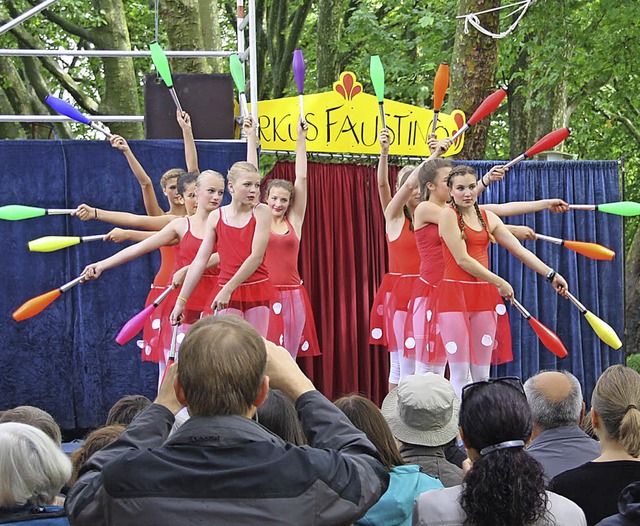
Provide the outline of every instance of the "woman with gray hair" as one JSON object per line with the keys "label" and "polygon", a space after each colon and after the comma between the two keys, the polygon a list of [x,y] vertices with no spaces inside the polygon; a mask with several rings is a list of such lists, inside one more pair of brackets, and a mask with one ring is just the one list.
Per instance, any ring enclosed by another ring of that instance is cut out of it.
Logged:
{"label": "woman with gray hair", "polygon": [[593,392],[591,414],[594,429],[600,441],[601,455],[594,460],[574,469],[562,473],[551,480],[550,489],[574,501],[584,510],[589,525],[594,525],[603,519],[616,513],[619,494],[627,485],[640,480],[640,373],[622,365],[614,365],[606,370],[599,379]]}
{"label": "woman with gray hair", "polygon": [[71,476],[71,461],[43,431],[29,425],[11,422],[0,424],[0,523],[9,524],[47,520],[46,524],[57,525],[69,525],[63,508],[56,506],[49,506],[54,500],[59,491]]}

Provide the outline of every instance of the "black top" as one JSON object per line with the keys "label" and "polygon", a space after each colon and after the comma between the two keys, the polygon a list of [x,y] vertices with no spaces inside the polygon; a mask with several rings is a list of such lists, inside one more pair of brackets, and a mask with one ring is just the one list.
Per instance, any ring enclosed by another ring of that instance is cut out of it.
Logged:
{"label": "black top", "polygon": [[588,462],[577,468],[569,470],[558,475],[550,481],[549,490],[568,498],[580,506],[584,512],[589,526],[595,525],[601,520],[618,512],[618,498],[622,490],[628,485],[636,481],[640,481],[640,461],[611,461],[607,462]]}

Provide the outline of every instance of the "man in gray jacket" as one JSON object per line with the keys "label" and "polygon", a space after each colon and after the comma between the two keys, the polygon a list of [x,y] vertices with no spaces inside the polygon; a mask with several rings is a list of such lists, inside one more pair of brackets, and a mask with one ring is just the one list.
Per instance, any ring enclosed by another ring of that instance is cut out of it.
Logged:
{"label": "man in gray jacket", "polygon": [[[72,525],[102,525],[251,524],[331,525],[350,524],[363,515],[387,489],[389,476],[377,457],[375,448],[332,403],[320,394],[303,374],[285,349],[266,342],[245,321],[233,316],[215,316],[198,321],[190,330],[181,347],[179,364],[171,367],[154,404],[140,414],[116,442],[91,457],[67,497],[66,508]],[[294,401],[310,446],[298,447],[286,443],[252,420],[267,394],[270,385],[281,390]],[[175,415],[185,404],[192,417],[167,440]]]}
{"label": "man in gray jacket", "polygon": [[580,429],[579,425],[584,413],[584,402],[580,384],[576,377],[567,371],[543,371],[528,379],[523,386],[532,412],[534,426],[532,439],[526,451],[543,465],[546,479],[550,480],[556,475],[591,461],[600,455],[599,443],[588,436]]}

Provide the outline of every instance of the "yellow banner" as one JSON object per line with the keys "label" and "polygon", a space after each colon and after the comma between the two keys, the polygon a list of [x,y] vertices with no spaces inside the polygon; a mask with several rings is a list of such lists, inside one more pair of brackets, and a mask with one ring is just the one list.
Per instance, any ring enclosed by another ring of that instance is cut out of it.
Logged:
{"label": "yellow banner", "polygon": [[[338,82],[334,83],[333,91],[319,94],[304,95],[305,117],[309,125],[306,148],[310,152],[376,154],[380,152],[378,137],[381,128],[378,99],[362,91],[362,85],[351,72],[343,72]],[[434,111],[394,101],[384,100],[386,122],[391,138],[390,155],[426,157],[430,155],[426,137],[431,133]],[[299,112],[298,96],[259,102],[259,132],[262,148],[266,150],[295,151],[296,128]],[[466,119],[463,111],[455,110],[450,114],[438,113],[437,138],[451,136],[464,125]],[[463,144],[463,135],[455,142],[446,155],[455,155],[461,151]]]}

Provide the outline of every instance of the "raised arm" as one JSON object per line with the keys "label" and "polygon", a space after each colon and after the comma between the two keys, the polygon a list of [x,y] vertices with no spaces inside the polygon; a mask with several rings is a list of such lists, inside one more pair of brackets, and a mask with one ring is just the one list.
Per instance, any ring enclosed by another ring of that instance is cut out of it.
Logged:
{"label": "raised arm", "polygon": [[514,202],[495,204],[491,204],[481,205],[481,208],[490,211],[499,216],[504,217],[532,213],[544,210],[550,210],[557,213],[563,213],[569,210],[569,205],[561,199],[542,199],[544,200]]}
{"label": "raised arm", "polygon": [[417,229],[421,228],[430,223],[438,224],[440,215],[443,209],[439,206],[429,201],[423,201],[419,203],[414,212],[414,228]]}
{"label": "raised arm", "polygon": [[251,116],[246,116],[243,121],[243,129],[245,132],[247,140],[247,161],[257,168],[259,167],[258,162],[258,143],[255,125]]}
{"label": "raised arm", "polygon": [[89,265],[84,269],[83,273],[88,280],[97,279],[103,271],[113,268],[150,252],[163,246],[169,245],[180,239],[179,232],[185,229],[185,218],[177,218],[161,230],[145,240],[130,246],[105,259]]}
{"label": "raised arm", "polygon": [[488,211],[487,216],[489,224],[496,241],[508,250],[522,262],[537,273],[543,276],[552,283],[555,289],[559,294],[564,295],[569,288],[563,277],[542,261],[538,257],[523,246],[505,226],[499,217]]}
{"label": "raised arm", "polygon": [[145,216],[124,212],[104,210],[84,204],[82,204],[71,214],[84,221],[93,220],[95,219],[124,227],[155,231],[159,231],[177,217],[173,215]]}
{"label": "raised arm", "polygon": [[386,210],[392,198],[388,175],[388,157],[390,141],[389,133],[387,129],[382,129],[379,135],[379,139],[381,150],[377,171],[377,180],[379,196],[383,212]]}
{"label": "raised arm", "polygon": [[297,128],[296,159],[295,164],[296,177],[294,185],[294,201],[288,214],[288,218],[293,225],[298,238],[300,238],[302,226],[306,212],[308,188],[307,173],[306,139],[308,130],[308,124],[304,121],[299,121]]}
{"label": "raised arm", "polygon": [[176,110],[176,117],[179,125],[182,131],[185,153],[185,159],[188,172],[199,174],[200,172],[198,164],[198,157],[191,123],[191,119],[188,113],[184,112],[182,115],[179,110]]}
{"label": "raised arm", "polygon": [[480,263],[468,254],[466,243],[462,238],[456,213],[451,208],[447,207],[442,210],[439,220],[439,230],[440,234],[459,266],[464,270],[479,279],[486,281],[495,285],[502,296],[508,299],[513,298],[513,290],[510,284],[505,280],[485,267]]}
{"label": "raised arm", "polygon": [[140,185],[142,192],[145,209],[148,215],[153,216],[163,215],[165,212],[158,203],[152,181],[140,163],[132,152],[126,140],[122,137],[118,135],[114,135],[110,140],[112,147],[122,151],[133,173]]}
{"label": "raised arm", "polygon": [[206,223],[205,234],[201,245],[194,259],[190,265],[177,301],[175,306],[170,316],[171,323],[174,325],[181,323],[183,318],[183,311],[186,302],[197,285],[205,269],[212,254],[216,239],[216,235],[215,228],[220,217],[220,211],[217,209],[210,213]]}
{"label": "raised arm", "polygon": [[256,226],[252,242],[251,253],[238,269],[234,275],[223,287],[215,298],[212,306],[215,309],[221,310],[228,306],[231,295],[236,288],[246,281],[255,271],[263,260],[269,238],[271,223],[271,212],[267,205],[261,204],[255,207]]}

